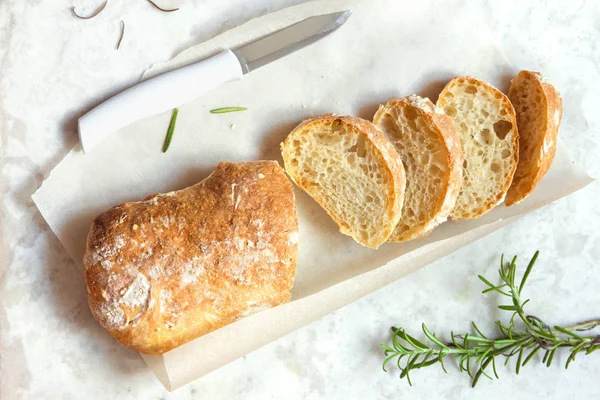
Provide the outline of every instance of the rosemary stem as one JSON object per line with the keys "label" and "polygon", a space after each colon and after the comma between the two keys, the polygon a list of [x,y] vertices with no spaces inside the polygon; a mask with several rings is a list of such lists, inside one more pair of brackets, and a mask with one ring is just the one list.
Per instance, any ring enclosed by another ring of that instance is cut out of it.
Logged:
{"label": "rosemary stem", "polygon": [[582,331],[591,330],[599,326],[600,326],[600,319],[593,319],[595,320],[591,320],[583,322],[578,323],[568,327],[565,327],[566,330],[573,331]]}

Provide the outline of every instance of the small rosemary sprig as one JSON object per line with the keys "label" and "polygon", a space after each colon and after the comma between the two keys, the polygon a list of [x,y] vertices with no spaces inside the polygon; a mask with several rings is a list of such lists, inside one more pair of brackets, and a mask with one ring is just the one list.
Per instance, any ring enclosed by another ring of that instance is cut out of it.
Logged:
{"label": "small rosemary sprig", "polygon": [[545,352],[542,362],[550,367],[558,348],[568,348],[570,352],[566,362],[566,369],[578,354],[589,354],[600,349],[600,336],[586,336],[575,333],[592,329],[600,325],[600,320],[591,320],[565,328],[558,326],[550,327],[538,317],[526,314],[523,307],[530,301],[521,299],[522,290],[538,257],[539,250],[530,261],[519,284],[516,283],[516,255],[506,267],[502,256],[499,274],[503,283],[496,286],[479,274],[478,278],[488,286],[482,293],[496,292],[511,299],[511,304],[497,306],[502,310],[513,312],[508,326],[500,321],[495,322],[502,336],[495,338],[488,338],[473,321],[474,334],[455,335],[451,332],[451,343],[444,343],[422,323],[422,329],[425,336],[431,343],[425,344],[407,333],[404,329],[393,327],[392,347],[382,344],[386,358],[383,364],[384,371],[389,362],[395,359],[400,372],[400,378],[406,378],[411,386],[410,371],[440,363],[443,370],[447,373],[444,363],[446,357],[458,359],[459,371],[468,373],[472,380],[472,387],[476,385],[482,375],[490,378],[490,364],[494,376],[498,378],[496,360],[498,356],[505,356],[505,366],[512,357],[517,356],[516,367],[516,374],[541,350]]}

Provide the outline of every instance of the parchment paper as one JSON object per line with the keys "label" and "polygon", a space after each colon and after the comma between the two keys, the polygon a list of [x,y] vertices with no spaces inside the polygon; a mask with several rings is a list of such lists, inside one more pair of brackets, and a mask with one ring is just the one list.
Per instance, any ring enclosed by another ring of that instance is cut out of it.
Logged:
{"label": "parchment paper", "polygon": [[[145,74],[146,78],[207,57],[225,48],[234,47],[313,15],[351,9],[354,14],[343,27],[325,40],[247,75],[242,81],[230,83],[180,108],[176,132],[169,153],[160,152],[170,114],[165,114],[142,121],[114,135],[85,156],[77,145],[54,170],[33,198],[40,211],[75,262],[81,265],[89,226],[96,215],[112,206],[127,201],[138,200],[149,194],[183,188],[206,177],[219,161],[239,161],[259,159],[280,159],[279,144],[296,124],[305,118],[325,112],[347,113],[371,119],[378,105],[391,98],[417,93],[435,99],[446,82],[455,75],[474,75],[504,89],[516,71],[494,44],[487,26],[471,12],[467,1],[455,0],[442,2],[385,0],[369,1],[340,0],[311,2],[256,19],[184,52],[171,61],[154,66]],[[445,223],[425,238],[403,244],[388,244],[375,251],[363,247],[337,232],[336,226],[317,204],[300,191],[296,190],[301,232],[299,261],[292,302],[254,315],[193,341],[162,356],[143,356],[165,387],[172,390],[252,351],[373,291],[491,232],[523,215],[582,188],[592,180],[575,165],[561,143],[551,170],[531,197],[511,209],[501,206],[475,221]],[[247,112],[212,116],[208,111],[213,108],[236,105],[249,107]]]}

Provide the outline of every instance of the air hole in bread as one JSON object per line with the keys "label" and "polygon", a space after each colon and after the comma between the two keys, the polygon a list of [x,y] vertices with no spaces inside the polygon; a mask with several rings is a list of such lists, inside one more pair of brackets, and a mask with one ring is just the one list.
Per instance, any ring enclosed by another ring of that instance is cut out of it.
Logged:
{"label": "air hole in bread", "polygon": [[444,113],[449,116],[452,117],[454,117],[456,114],[456,109],[453,107],[445,107],[444,109]]}
{"label": "air hole in bread", "polygon": [[482,109],[481,111],[482,115],[486,118],[489,117],[489,112],[486,112],[488,111]]}
{"label": "air hole in bread", "polygon": [[337,134],[341,136],[345,131],[343,126],[343,122],[339,119],[336,119],[332,121],[331,129],[333,134]]}
{"label": "air hole in bread", "polygon": [[476,94],[477,92],[477,88],[475,86],[471,85],[470,85],[466,87],[464,91],[469,94]]}
{"label": "air hole in bread", "polygon": [[500,140],[504,140],[507,134],[512,130],[513,126],[511,122],[503,120],[501,120],[494,123],[493,128],[496,135]]}
{"label": "air hole in bread", "polygon": [[432,176],[436,176],[441,173],[442,169],[438,166],[434,164],[431,164],[429,168],[429,172],[430,172]]}
{"label": "air hole in bread", "polygon": [[357,162],[357,159],[356,154],[351,154],[347,156],[347,160],[348,164],[353,165]]}
{"label": "air hole in bread", "polygon": [[507,114],[506,110],[502,109],[501,111],[500,109],[500,115],[504,116],[508,115]]}
{"label": "air hole in bread", "polygon": [[412,108],[407,108],[404,110],[404,114],[407,120],[408,119],[409,121],[413,121],[418,118],[418,114],[416,110]]}
{"label": "air hole in bread", "polygon": [[466,158],[463,162],[463,168],[466,169],[467,167],[467,162]]}
{"label": "air hole in bread", "polygon": [[484,145],[488,145],[492,143],[493,141],[492,135],[489,129],[485,128],[477,134],[477,136],[475,139],[478,143]]}
{"label": "air hole in bread", "polygon": [[498,99],[502,99],[503,97],[504,96],[500,93],[499,92],[495,93],[495,98]]}
{"label": "air hole in bread", "polygon": [[501,168],[501,166],[497,163],[492,163],[490,167],[492,171],[492,172],[496,173],[500,172]]}
{"label": "air hole in bread", "polygon": [[358,157],[362,158],[366,157],[367,152],[366,149],[366,145],[365,140],[363,136],[358,136],[357,140],[356,145],[350,148],[350,152],[351,151],[355,152]]}
{"label": "air hole in bread", "polygon": [[502,160],[503,159],[505,159],[511,156],[511,154],[510,150],[506,149],[503,149],[501,153]]}

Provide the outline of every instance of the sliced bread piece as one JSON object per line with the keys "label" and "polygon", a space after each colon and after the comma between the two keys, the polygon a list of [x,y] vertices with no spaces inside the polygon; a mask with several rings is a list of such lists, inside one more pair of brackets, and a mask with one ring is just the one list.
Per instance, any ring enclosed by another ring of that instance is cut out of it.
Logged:
{"label": "sliced bread piece", "polygon": [[305,191],[318,202],[338,225],[341,232],[352,237],[359,243],[367,247],[376,248],[386,241],[399,221],[404,197],[405,183],[404,167],[395,149],[382,132],[368,121],[355,117],[327,114],[304,121],[290,133],[282,145],[282,153],[286,171],[299,187]]}
{"label": "sliced bread piece", "polygon": [[519,161],[512,184],[506,196],[505,205],[510,206],[516,204],[529,195],[547,172],[554,158],[558,131],[562,117],[562,100],[557,90],[537,72],[523,70],[512,80],[508,95],[515,109],[519,133]]}
{"label": "sliced bread piece", "polygon": [[497,89],[483,81],[470,77],[458,77],[451,80],[440,94],[437,104],[451,118],[458,133],[464,158],[463,171],[463,185],[451,217],[456,220],[476,218],[484,214],[503,201],[512,181],[518,161],[519,137],[514,109],[508,98]]}
{"label": "sliced bread piece", "polygon": [[406,189],[401,219],[390,237],[388,242],[401,242],[424,236],[445,220],[453,209],[462,184],[462,169],[463,161],[459,138],[455,130],[451,119],[446,115],[427,98],[412,95],[406,98],[390,100],[379,108],[374,118],[374,124],[382,130],[394,145],[404,165],[406,174]]}

